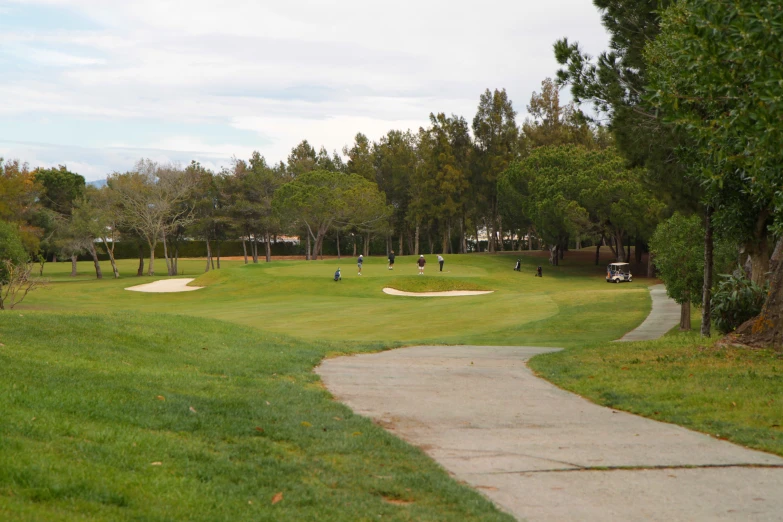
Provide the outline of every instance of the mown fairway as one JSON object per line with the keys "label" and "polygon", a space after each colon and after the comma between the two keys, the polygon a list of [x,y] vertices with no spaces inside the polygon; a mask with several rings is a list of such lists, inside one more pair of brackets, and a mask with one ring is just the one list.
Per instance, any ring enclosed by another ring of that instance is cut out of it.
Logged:
{"label": "mown fairway", "polygon": [[[524,257],[523,273],[512,272],[515,256],[452,256],[441,275],[432,257],[425,277],[417,277],[412,258],[401,258],[391,273],[383,259],[370,259],[359,278],[351,261],[342,261],[344,281],[331,281],[338,262],[279,262],[248,267],[233,261],[195,281],[205,289],[181,294],[142,294],[123,290],[152,278],[93,279],[90,263],[80,263],[80,277],[69,278],[70,264],[46,265],[53,284],[0,318],[0,520],[368,520],[509,520],[478,493],[455,482],[426,456],[332,400],[311,370],[325,356],[424,342],[575,346],[600,343],[616,338],[640,322],[650,308],[645,282],[608,286],[592,264],[545,269],[544,278],[533,278],[534,267],[544,260]],[[404,298],[382,294],[387,285],[409,290],[467,288],[493,289],[494,295],[453,298]],[[203,268],[203,261],[181,262],[188,276]],[[123,261],[122,273],[135,273],[134,261]]]}
{"label": "mown fairway", "polygon": [[[45,271],[54,282],[53,287],[31,295],[25,303],[27,308],[93,312],[126,310],[150,313],[172,313],[219,319],[300,338],[340,341],[377,341],[387,343],[434,342],[476,344],[528,344],[565,347],[616,339],[641,322],[649,310],[649,299],[644,280],[628,285],[611,285],[604,283],[602,266],[594,267],[586,255],[577,265],[567,259],[560,268],[544,266],[544,278],[533,277],[535,267],[546,259],[523,257],[522,273],[512,271],[517,256],[447,256],[443,274],[439,272],[434,256],[430,256],[425,276],[418,276],[414,257],[398,258],[394,271],[388,271],[385,258],[368,258],[360,278],[353,259],[306,262],[286,261],[246,265],[237,261],[223,262],[223,270],[203,274],[203,261],[180,262],[186,276],[199,278],[192,284],[206,287],[200,291],[177,294],[146,294],[124,291],[125,287],[147,282],[152,278],[125,277],[119,280],[95,280],[89,263],[81,263],[79,282],[70,279],[70,263],[47,264]],[[489,289],[496,293],[478,297],[440,298],[392,297],[381,292],[385,285],[405,290]],[[122,261],[122,273],[135,273],[136,261]],[[331,278],[338,265],[343,271],[343,282],[336,283]]]}

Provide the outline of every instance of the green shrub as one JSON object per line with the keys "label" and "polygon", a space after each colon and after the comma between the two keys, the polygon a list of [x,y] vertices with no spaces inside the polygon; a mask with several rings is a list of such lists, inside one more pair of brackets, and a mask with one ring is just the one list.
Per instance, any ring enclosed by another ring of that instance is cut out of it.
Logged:
{"label": "green shrub", "polygon": [[719,284],[712,301],[712,318],[716,326],[722,333],[726,334],[735,330],[742,324],[760,313],[768,291],[768,284],[763,288],[746,277],[744,271],[740,269],[737,276],[731,274],[721,275],[722,280]]}

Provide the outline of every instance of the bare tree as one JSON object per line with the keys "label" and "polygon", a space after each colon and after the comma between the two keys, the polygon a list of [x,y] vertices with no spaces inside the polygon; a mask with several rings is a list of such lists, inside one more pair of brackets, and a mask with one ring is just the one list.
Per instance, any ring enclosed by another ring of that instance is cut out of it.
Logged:
{"label": "bare tree", "polygon": [[161,165],[148,159],[138,161],[134,171],[122,174],[114,174],[108,178],[109,187],[115,192],[121,209],[121,223],[137,233],[146,240],[150,248],[150,258],[148,275],[154,275],[155,248],[162,240],[164,247],[164,255],[169,275],[173,275],[168,253],[167,235],[178,227],[183,227],[191,221],[193,212],[190,196],[196,185],[196,178],[176,165]]}
{"label": "bare tree", "polygon": [[16,305],[22,302],[29,292],[48,284],[48,280],[37,278],[31,278],[31,274],[34,267],[34,263],[30,261],[23,263],[15,263],[10,260],[2,260],[5,278],[0,279],[0,310],[11,309]]}

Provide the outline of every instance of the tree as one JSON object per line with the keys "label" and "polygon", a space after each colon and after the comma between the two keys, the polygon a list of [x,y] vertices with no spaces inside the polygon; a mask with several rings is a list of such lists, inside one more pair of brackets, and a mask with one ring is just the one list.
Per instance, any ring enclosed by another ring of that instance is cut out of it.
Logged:
{"label": "tree", "polygon": [[376,179],[379,189],[385,193],[386,199],[393,208],[392,224],[398,235],[399,242],[398,255],[403,255],[404,249],[404,237],[408,232],[406,217],[411,199],[410,188],[411,173],[416,169],[417,155],[415,138],[409,130],[405,132],[392,130],[380,139],[378,143],[374,144],[374,159]]}
{"label": "tree", "polygon": [[46,169],[36,169],[33,173],[34,180],[41,186],[40,197],[41,204],[48,208],[65,216],[70,216],[75,201],[80,200],[84,195],[86,186],[84,177],[68,170],[66,166],[62,165],[56,168]]}
{"label": "tree", "polygon": [[[376,185],[356,175],[322,171],[314,171],[302,175],[295,180],[280,187],[275,193],[273,199],[273,208],[290,228],[304,226],[306,230],[308,260],[321,253],[323,240],[328,230],[335,224],[344,227],[350,225],[368,227],[372,224],[388,218],[387,208],[378,209],[377,201],[384,201],[383,194],[378,192]],[[311,249],[311,238],[315,244]]]}
{"label": "tree", "polygon": [[[712,2],[705,0],[683,0],[666,12],[661,34],[647,51],[657,73],[653,78],[651,100],[664,110],[669,121],[688,135],[694,142],[692,154],[698,166],[697,173],[718,213],[723,209],[739,210],[751,219],[743,218],[746,236],[753,239],[746,247],[758,261],[754,269],[754,280],[759,281],[769,265],[768,235],[772,232],[780,236],[783,231],[783,129],[780,123],[780,109],[783,98],[783,78],[780,67],[783,62],[783,49],[779,44],[783,26],[778,2],[746,0]],[[778,263],[771,277],[770,291],[760,316],[738,329],[739,340],[752,345],[770,345],[783,350],[783,269]]]}
{"label": "tree", "polygon": [[499,219],[497,196],[497,178],[516,157],[517,152],[519,131],[516,122],[516,113],[505,90],[490,92],[488,88],[481,96],[477,112],[472,123],[476,152],[474,164],[475,173],[473,181],[473,186],[475,190],[474,199],[478,215],[483,215],[489,237],[488,250],[494,252],[500,235],[499,249],[503,250],[502,237],[502,224]]}
{"label": "tree", "polygon": [[526,153],[537,147],[551,145],[579,144],[589,148],[596,145],[591,129],[576,110],[572,102],[565,106],[560,105],[558,88],[550,78],[546,78],[542,83],[541,94],[533,92],[527,111],[534,119],[526,119],[522,127],[520,142],[520,149]]}
{"label": "tree", "polygon": [[317,155],[315,149],[311,146],[307,140],[303,140],[302,142],[292,149],[287,160],[287,174],[293,179],[305,173],[315,170],[317,166]]}
{"label": "tree", "polygon": [[375,181],[376,178],[372,150],[373,145],[363,133],[356,133],[354,145],[350,149],[346,146],[343,150],[343,154],[348,157],[346,168],[347,173],[356,174],[369,181]]}
{"label": "tree", "polygon": [[31,277],[32,266],[29,255],[24,246],[18,230],[18,226],[8,222],[0,220],[0,310],[11,309],[25,298],[28,293],[37,287],[44,285],[45,281]]}
{"label": "tree", "polygon": [[155,248],[159,242],[163,243],[167,270],[170,276],[172,269],[168,255],[167,234],[176,227],[183,226],[190,222],[193,210],[191,205],[187,204],[197,181],[195,177],[173,165],[162,166],[147,159],[138,162],[134,171],[123,174],[114,174],[108,178],[108,186],[115,192],[122,209],[122,224],[133,230],[146,240],[150,249],[150,258],[148,275],[154,275]]}
{"label": "tree", "polygon": [[670,219],[658,225],[651,239],[651,250],[654,254],[660,278],[666,283],[667,294],[681,306],[680,330],[691,330],[691,303],[698,300],[701,296],[703,282],[704,260],[704,249],[702,239],[705,232],[698,215],[688,217],[676,212]]}

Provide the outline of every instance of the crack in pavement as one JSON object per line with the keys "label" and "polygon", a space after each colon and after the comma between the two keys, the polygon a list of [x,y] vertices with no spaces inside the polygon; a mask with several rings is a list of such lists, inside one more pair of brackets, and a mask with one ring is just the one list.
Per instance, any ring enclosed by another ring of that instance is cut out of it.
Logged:
{"label": "crack in pavement", "polygon": [[783,469],[783,465],[773,464],[705,464],[703,465],[675,465],[653,466],[590,466],[586,467],[578,466],[571,468],[533,469],[529,470],[488,472],[466,473],[469,475],[498,475],[517,474],[540,473],[554,473],[596,471],[635,471],[658,470],[672,470],[683,469],[687,470],[700,469],[733,468]]}

